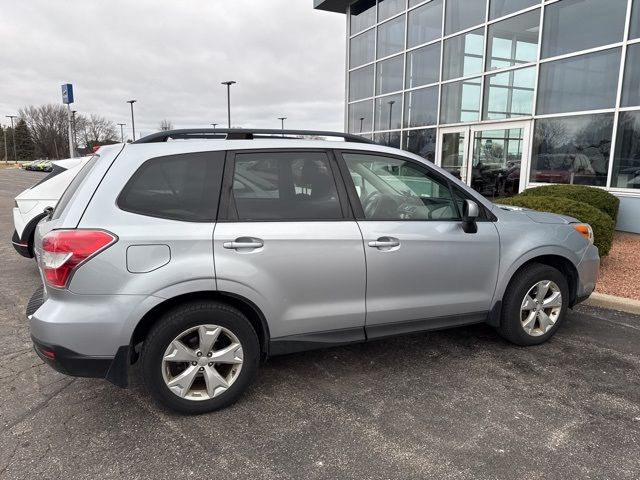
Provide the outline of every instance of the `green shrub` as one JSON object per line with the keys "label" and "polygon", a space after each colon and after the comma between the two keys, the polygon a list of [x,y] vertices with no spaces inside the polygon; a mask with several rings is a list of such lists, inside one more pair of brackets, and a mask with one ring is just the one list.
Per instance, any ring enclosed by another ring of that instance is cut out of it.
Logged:
{"label": "green shrub", "polygon": [[604,256],[608,254],[611,248],[615,226],[614,222],[609,216],[598,209],[586,203],[576,201],[561,197],[552,197],[526,196],[520,195],[515,197],[496,200],[496,203],[507,205],[517,206],[539,211],[548,212],[569,216],[577,219],[582,222],[590,224],[594,233],[594,244],[598,247],[600,255]]}
{"label": "green shrub", "polygon": [[549,185],[545,186],[532,188],[526,190],[520,195],[525,196],[534,196],[538,197],[543,196],[563,197],[572,200],[585,203],[597,208],[605,213],[616,222],[620,200],[610,193],[599,188],[577,185]]}

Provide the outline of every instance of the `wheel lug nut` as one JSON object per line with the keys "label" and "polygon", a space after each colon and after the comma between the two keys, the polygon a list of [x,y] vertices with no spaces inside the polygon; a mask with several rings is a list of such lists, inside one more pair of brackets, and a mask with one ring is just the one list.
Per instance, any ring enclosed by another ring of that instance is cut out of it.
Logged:
{"label": "wheel lug nut", "polygon": [[190,363],[194,366],[196,366],[198,362],[194,361],[193,361]]}
{"label": "wheel lug nut", "polygon": [[212,357],[212,352],[208,352],[207,355],[207,357]]}
{"label": "wheel lug nut", "polygon": [[204,369],[204,367],[200,367],[199,370],[199,371],[203,371]]}
{"label": "wheel lug nut", "polygon": [[208,363],[208,367],[209,365],[210,367],[214,365],[214,364],[215,363],[212,362]]}
{"label": "wheel lug nut", "polygon": [[201,357],[202,356],[202,352],[199,351],[196,353],[197,357]]}

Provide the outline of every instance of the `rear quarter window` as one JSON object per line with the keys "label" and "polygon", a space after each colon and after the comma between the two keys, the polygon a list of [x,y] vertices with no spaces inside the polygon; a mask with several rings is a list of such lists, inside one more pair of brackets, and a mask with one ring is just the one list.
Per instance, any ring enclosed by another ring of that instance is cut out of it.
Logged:
{"label": "rear quarter window", "polygon": [[125,186],[118,198],[118,205],[120,209],[133,213],[153,217],[192,222],[213,222],[216,218],[224,165],[225,152],[209,152],[205,153],[192,153],[160,157],[148,160],[137,170]]}

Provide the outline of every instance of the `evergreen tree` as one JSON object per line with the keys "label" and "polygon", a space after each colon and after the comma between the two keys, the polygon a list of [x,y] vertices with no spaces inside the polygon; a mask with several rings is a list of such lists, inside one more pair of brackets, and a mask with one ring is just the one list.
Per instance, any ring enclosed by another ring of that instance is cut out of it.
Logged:
{"label": "evergreen tree", "polygon": [[20,118],[15,128],[15,138],[18,160],[21,161],[29,161],[34,159],[35,147],[30,131],[24,119]]}

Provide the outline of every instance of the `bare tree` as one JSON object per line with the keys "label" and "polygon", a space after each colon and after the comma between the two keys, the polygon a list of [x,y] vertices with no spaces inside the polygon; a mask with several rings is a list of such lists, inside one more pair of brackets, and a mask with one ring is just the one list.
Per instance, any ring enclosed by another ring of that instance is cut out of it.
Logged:
{"label": "bare tree", "polygon": [[83,115],[77,117],[76,122],[76,132],[78,136],[80,145],[84,148],[91,149],[96,146],[114,143],[118,142],[118,134],[114,123],[103,117],[95,114],[87,116]]}
{"label": "bare tree", "polygon": [[159,129],[162,131],[166,131],[171,130],[173,129],[173,125],[170,120],[164,119],[160,122],[159,127]]}
{"label": "bare tree", "polygon": [[64,158],[69,156],[68,143],[68,113],[63,105],[48,104],[50,105],[32,106],[28,106],[19,110],[19,117],[25,121],[30,132],[35,148],[35,156],[42,158]]}

